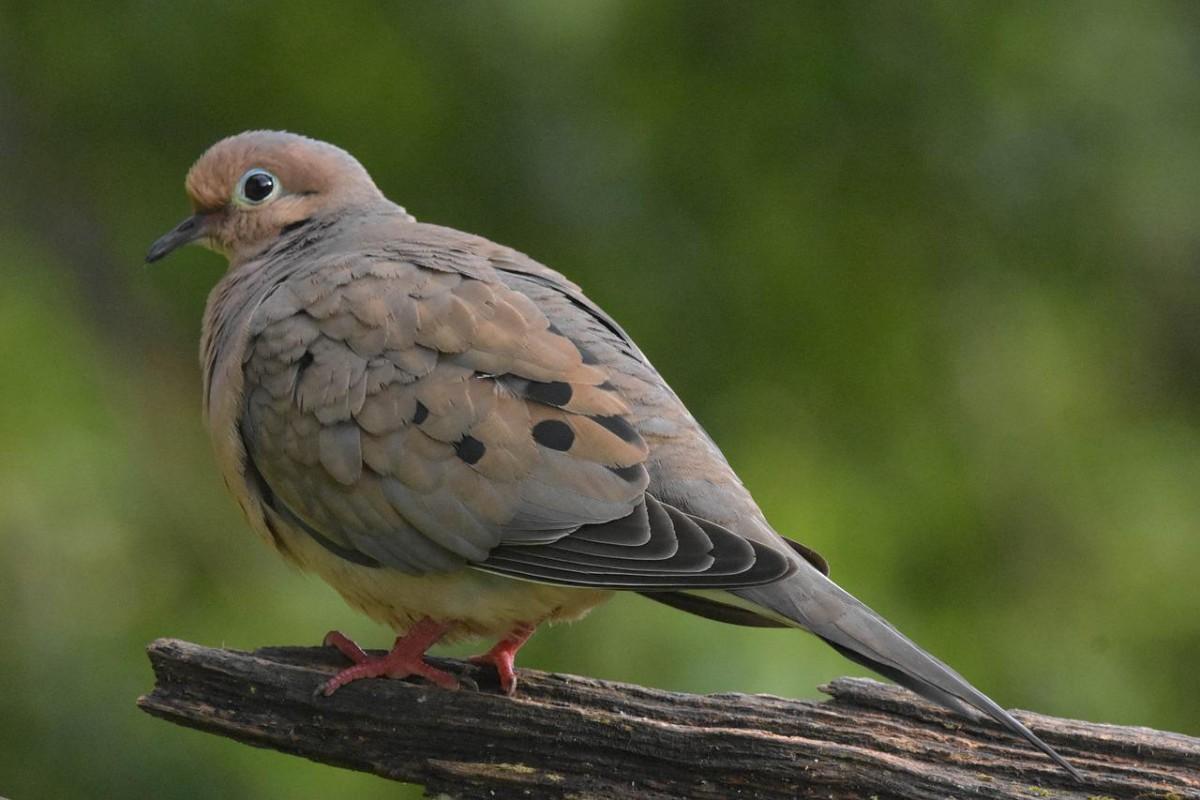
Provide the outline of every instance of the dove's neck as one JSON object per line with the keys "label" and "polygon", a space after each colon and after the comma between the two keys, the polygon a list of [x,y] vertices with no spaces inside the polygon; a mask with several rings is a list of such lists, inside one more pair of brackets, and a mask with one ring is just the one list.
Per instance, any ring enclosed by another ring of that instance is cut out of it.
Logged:
{"label": "dove's neck", "polygon": [[355,237],[361,238],[362,232],[382,227],[392,229],[398,224],[415,223],[416,219],[402,207],[380,197],[367,202],[342,205],[295,221],[283,228],[279,235],[264,244],[238,252],[229,254],[229,268],[226,277],[243,271],[266,272],[261,278],[268,280],[279,277],[281,273],[290,273],[291,269],[307,260],[317,251],[327,250],[333,244],[344,245]]}

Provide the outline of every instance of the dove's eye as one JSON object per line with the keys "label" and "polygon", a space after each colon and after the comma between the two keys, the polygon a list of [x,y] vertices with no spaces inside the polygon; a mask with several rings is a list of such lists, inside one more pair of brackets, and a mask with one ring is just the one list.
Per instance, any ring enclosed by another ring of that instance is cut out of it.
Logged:
{"label": "dove's eye", "polygon": [[247,204],[256,205],[263,203],[277,194],[280,186],[278,179],[268,171],[256,168],[249,171],[238,182],[237,199]]}

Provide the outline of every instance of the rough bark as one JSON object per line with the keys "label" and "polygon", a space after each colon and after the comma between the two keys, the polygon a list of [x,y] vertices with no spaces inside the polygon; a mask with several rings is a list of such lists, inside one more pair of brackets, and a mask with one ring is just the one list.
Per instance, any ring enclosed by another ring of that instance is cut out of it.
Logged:
{"label": "rough bark", "polygon": [[765,695],[689,695],[569,675],[521,670],[517,697],[498,695],[494,673],[454,660],[430,659],[475,687],[453,692],[393,679],[353,683],[330,697],[314,697],[313,690],[345,662],[326,648],[268,648],[251,653],[210,648],[166,638],[148,647],[157,685],[138,702],[143,710],[172,722],[330,764],[423,785],[429,793],[459,798],[690,798],[1000,798],[1161,799],[1200,798],[1200,739],[1146,729],[1094,724],[1021,712],[1016,715],[1084,772],[1087,784],[1078,784],[1045,757],[988,721],[964,721],[898,688],[863,679],[841,678],[821,689],[834,699],[823,702],[789,700]]}

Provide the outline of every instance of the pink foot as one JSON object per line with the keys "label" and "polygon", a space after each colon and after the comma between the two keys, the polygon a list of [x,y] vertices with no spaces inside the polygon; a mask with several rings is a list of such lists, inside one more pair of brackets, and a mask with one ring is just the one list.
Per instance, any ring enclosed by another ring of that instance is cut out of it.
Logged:
{"label": "pink foot", "polygon": [[487,653],[472,657],[468,660],[474,664],[494,666],[498,674],[501,689],[507,695],[514,695],[517,682],[514,669],[515,654],[534,633],[536,626],[523,623],[516,627]]}
{"label": "pink foot", "polygon": [[333,646],[355,664],[341,671],[319,688],[318,692],[328,696],[344,685],[365,678],[385,677],[400,678],[419,676],[438,686],[448,689],[458,689],[459,683],[453,676],[426,663],[423,658],[425,651],[440,639],[449,626],[426,618],[415,625],[403,637],[398,637],[391,651],[386,656],[372,656],[366,653],[355,643],[338,631],[329,631],[324,640],[324,646]]}

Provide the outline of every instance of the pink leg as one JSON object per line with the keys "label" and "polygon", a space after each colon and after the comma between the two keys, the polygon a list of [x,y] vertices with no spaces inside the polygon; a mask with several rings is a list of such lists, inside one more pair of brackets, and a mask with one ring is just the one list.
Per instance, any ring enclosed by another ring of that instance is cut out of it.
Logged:
{"label": "pink leg", "polygon": [[515,655],[535,631],[536,625],[523,623],[516,626],[509,634],[486,653],[468,659],[473,663],[483,665],[492,664],[497,671],[502,691],[508,695],[514,695],[517,681],[514,670]]}
{"label": "pink leg", "polygon": [[458,681],[450,674],[427,664],[423,658],[425,651],[439,640],[450,626],[425,618],[412,627],[405,635],[397,638],[391,651],[385,656],[372,656],[366,653],[356,644],[338,631],[329,631],[324,640],[325,646],[333,646],[355,664],[344,669],[320,687],[319,692],[327,696],[346,684],[363,678],[384,677],[402,678],[416,675],[446,689],[458,689]]}

